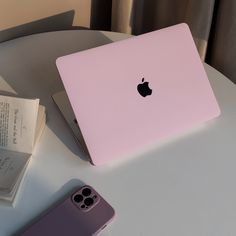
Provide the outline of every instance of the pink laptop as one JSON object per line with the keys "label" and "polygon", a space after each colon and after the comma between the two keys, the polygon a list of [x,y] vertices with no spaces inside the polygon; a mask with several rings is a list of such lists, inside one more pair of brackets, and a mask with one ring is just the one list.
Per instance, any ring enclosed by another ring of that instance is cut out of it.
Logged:
{"label": "pink laptop", "polygon": [[98,165],[104,164],[113,160],[123,158],[134,155],[158,144],[163,140],[177,135],[219,115],[220,110],[199,56],[189,29],[186,24],[180,24],[117,42],[65,56],[58,58],[56,62],[58,69],[88,150],[93,164]]}

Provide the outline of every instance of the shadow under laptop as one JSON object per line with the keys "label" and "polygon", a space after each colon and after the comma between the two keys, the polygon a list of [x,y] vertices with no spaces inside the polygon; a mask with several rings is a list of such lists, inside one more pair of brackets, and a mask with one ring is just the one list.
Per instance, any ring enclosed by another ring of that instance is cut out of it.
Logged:
{"label": "shadow under laptop", "polygon": [[[56,32],[52,32],[27,36],[6,42],[0,43],[0,70],[2,78],[1,94],[6,93],[4,94],[17,96],[25,98],[40,98],[40,103],[46,107],[47,119],[46,125],[67,147],[70,151],[83,160],[89,160],[82,149],[75,140],[71,131],[57,107],[52,98],[52,95],[65,89],[64,88],[57,69],[55,62],[57,58],[62,56],[103,45],[113,42],[113,39],[98,31],[81,30],[73,31]],[[119,40],[123,39],[120,35]]]}

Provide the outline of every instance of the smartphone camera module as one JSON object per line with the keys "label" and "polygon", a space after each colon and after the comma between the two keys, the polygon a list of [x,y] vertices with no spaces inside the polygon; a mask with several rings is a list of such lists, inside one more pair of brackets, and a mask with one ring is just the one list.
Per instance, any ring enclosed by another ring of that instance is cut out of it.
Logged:
{"label": "smartphone camera module", "polygon": [[98,205],[99,200],[100,200],[99,196],[93,189],[88,186],[85,186],[82,188],[73,195],[72,199],[75,205],[81,210],[85,212],[87,212],[91,210],[97,203]]}

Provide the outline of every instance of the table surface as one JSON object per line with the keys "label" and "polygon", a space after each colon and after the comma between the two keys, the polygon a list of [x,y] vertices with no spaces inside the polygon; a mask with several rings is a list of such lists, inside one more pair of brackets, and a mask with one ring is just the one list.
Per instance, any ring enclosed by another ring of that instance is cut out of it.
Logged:
{"label": "table surface", "polygon": [[6,236],[12,234],[63,196],[74,187],[85,183],[94,186],[116,210],[116,216],[112,224],[103,231],[100,235],[135,235],[216,236],[236,236],[236,189],[235,185],[236,173],[235,169],[236,163],[236,86],[224,76],[206,64],[205,67],[222,112],[220,117],[205,124],[205,125],[161,145],[148,153],[139,156],[133,159],[106,166],[98,167],[91,166],[84,158],[71,133],[52,100],[50,95],[63,89],[55,64],[55,59],[60,56],[129,37],[128,35],[108,32],[90,31],[66,31],[45,33],[29,36],[6,42],[0,45],[0,75],[6,80],[0,79],[0,90],[16,91],[19,96],[26,97],[39,97],[42,104],[46,106],[48,119],[46,128],[36,148],[18,195],[15,208],[0,206],[0,236]]}

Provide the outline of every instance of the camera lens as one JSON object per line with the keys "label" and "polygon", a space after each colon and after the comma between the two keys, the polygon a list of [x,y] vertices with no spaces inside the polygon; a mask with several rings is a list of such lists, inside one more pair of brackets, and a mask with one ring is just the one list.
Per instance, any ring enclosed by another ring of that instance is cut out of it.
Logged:
{"label": "camera lens", "polygon": [[91,193],[91,189],[87,188],[86,188],[82,190],[82,194],[85,196],[89,196]]}
{"label": "camera lens", "polygon": [[77,203],[81,202],[83,200],[83,196],[80,194],[78,194],[74,196],[74,201]]}
{"label": "camera lens", "polygon": [[84,200],[84,204],[87,206],[91,206],[94,202],[95,201],[91,198],[87,198]]}

